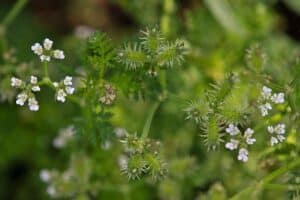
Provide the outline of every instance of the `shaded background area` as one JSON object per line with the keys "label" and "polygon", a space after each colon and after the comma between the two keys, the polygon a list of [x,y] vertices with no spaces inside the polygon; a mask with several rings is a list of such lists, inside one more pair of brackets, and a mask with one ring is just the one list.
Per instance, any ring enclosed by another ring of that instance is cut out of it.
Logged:
{"label": "shaded background area", "polygon": [[[164,1],[158,0],[43,0],[30,0],[24,11],[7,31],[9,43],[17,49],[16,54],[20,60],[29,60],[33,58],[27,45],[40,40],[46,36],[53,38],[59,45],[68,46],[67,52],[72,50],[72,38],[80,26],[88,27],[90,31],[98,29],[108,33],[116,42],[133,37],[134,33],[148,25],[161,24],[161,19],[164,14]],[[40,101],[43,110],[37,115],[21,110],[13,104],[7,102],[0,104],[0,199],[48,199],[47,195],[39,180],[38,173],[42,166],[61,168],[66,165],[69,155],[53,148],[51,141],[63,124],[68,126],[72,121],[72,116],[78,114],[75,107],[71,105],[59,105],[57,109],[51,109],[58,106],[54,103],[49,103],[47,98],[51,95],[45,93]],[[272,1],[270,8],[279,19],[276,25],[278,29],[295,42],[300,40],[300,12],[288,1]],[[193,0],[177,0],[176,5],[175,15],[177,26],[174,35],[185,35],[187,31],[184,25],[187,18],[187,13],[205,6],[201,1]],[[12,6],[14,2],[10,0],[0,0],[0,20]],[[194,188],[195,193],[208,190],[212,183],[206,182],[201,188]],[[73,61],[66,59],[67,65],[72,65]],[[191,152],[200,150],[194,147]],[[36,123],[36,117],[42,123]],[[62,68],[67,72],[69,70]],[[54,157],[55,159],[48,159]]]}

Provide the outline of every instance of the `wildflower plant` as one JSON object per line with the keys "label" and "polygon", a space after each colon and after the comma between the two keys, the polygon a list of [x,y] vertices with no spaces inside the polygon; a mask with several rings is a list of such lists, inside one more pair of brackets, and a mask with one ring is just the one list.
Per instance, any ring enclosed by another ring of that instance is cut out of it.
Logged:
{"label": "wildflower plant", "polygon": [[[3,119],[4,123],[16,115],[24,121],[19,125],[0,130],[13,132],[6,136],[9,146],[13,140],[15,145],[40,158],[35,164],[41,173],[34,172],[44,185],[37,184],[52,199],[173,199],[268,199],[286,197],[299,198],[299,178],[297,172],[300,166],[299,123],[299,88],[300,67],[298,55],[300,47],[280,32],[275,34],[274,13],[271,2],[212,1],[206,0],[193,10],[191,5],[181,8],[183,3],[172,0],[150,1],[144,19],[140,17],[142,13],[132,13],[132,17],[138,16],[137,22],[148,25],[131,39],[117,41],[113,35],[82,26],[76,31],[77,37],[71,37],[60,43],[48,36],[38,42],[31,43],[25,38],[26,48],[30,61],[23,62],[16,49],[10,48],[6,31],[12,20],[27,1],[19,0],[9,15],[0,25],[0,102],[12,102],[18,106],[6,106],[2,109],[12,109]],[[131,2],[115,0],[114,4],[131,11],[140,6],[142,1]],[[27,143],[17,137],[23,128],[33,142]],[[152,26],[147,23],[153,20],[160,24]],[[36,129],[40,134],[29,135]],[[42,151],[31,151],[35,148]]]}

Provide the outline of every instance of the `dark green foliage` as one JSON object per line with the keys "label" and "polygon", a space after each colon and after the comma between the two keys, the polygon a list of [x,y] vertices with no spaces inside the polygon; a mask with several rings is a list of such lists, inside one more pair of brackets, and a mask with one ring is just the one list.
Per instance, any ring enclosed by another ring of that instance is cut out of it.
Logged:
{"label": "dark green foliage", "polygon": [[114,53],[114,49],[111,41],[107,36],[106,34],[99,31],[96,31],[88,38],[86,46],[86,54],[88,63],[97,69],[110,67],[112,66],[112,62],[115,56]]}

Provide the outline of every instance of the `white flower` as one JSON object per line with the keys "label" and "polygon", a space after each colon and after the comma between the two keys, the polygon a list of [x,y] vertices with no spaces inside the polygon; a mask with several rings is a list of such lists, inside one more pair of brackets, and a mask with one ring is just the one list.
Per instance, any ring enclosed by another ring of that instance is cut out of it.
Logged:
{"label": "white flower", "polygon": [[260,105],[259,107],[261,111],[261,114],[264,118],[264,116],[268,115],[268,111],[272,109],[272,105],[271,107],[270,103],[265,103],[267,104]]}
{"label": "white flower", "polygon": [[38,86],[34,86],[30,89],[34,92],[36,92],[40,91],[40,87]]}
{"label": "white flower", "polygon": [[28,95],[24,92],[23,92],[17,95],[17,97],[16,104],[22,106],[23,106],[26,101],[28,97]]}
{"label": "white flower", "polygon": [[38,111],[39,110],[39,106],[38,103],[35,98],[29,98],[28,101],[28,105],[30,110],[33,111]]}
{"label": "white flower", "polygon": [[123,128],[115,128],[114,133],[115,131],[116,136],[119,138],[125,137],[127,133],[127,131]]}
{"label": "white flower", "polygon": [[248,161],[248,150],[244,148],[241,148],[239,151],[237,159],[241,161],[246,162]]}
{"label": "white flower", "polygon": [[61,50],[54,50],[53,53],[54,58],[59,59],[64,59],[65,57],[64,52]]}
{"label": "white flower", "polygon": [[245,132],[244,131],[244,136],[246,140],[246,143],[250,145],[254,144],[256,141],[256,139],[254,138],[252,138],[252,136],[254,132],[251,128],[247,128]]}
{"label": "white flower", "polygon": [[50,56],[42,55],[41,54],[40,59],[42,62],[48,61],[46,62],[50,62],[51,59]]}
{"label": "white flower", "polygon": [[53,140],[53,143],[54,147],[59,148],[61,148],[65,146],[73,137],[75,133],[74,126],[69,126],[65,128],[64,128],[59,131],[59,135]]}
{"label": "white flower", "polygon": [[57,93],[57,95],[56,99],[59,101],[60,101],[64,103],[66,99],[65,98],[67,95],[64,91],[63,89],[59,89]]}
{"label": "white flower", "polygon": [[31,50],[36,54],[40,56],[43,54],[43,50],[42,46],[38,43],[35,43],[35,44],[31,46]]}
{"label": "white flower", "polygon": [[271,137],[270,143],[271,141],[271,146],[272,146],[278,143],[279,142],[277,138],[275,137]]}
{"label": "white flower", "polygon": [[225,144],[225,148],[232,150],[237,149],[239,144],[239,141],[238,140],[230,139],[230,142],[229,142]]}
{"label": "white flower", "polygon": [[53,82],[53,86],[57,88],[59,85],[59,83],[57,82]]}
{"label": "white flower", "polygon": [[51,173],[47,170],[41,170],[40,173],[40,179],[44,182],[49,182],[51,178]]}
{"label": "white flower", "polygon": [[73,94],[75,90],[75,88],[71,87],[66,87],[65,89],[68,95],[69,94]]}
{"label": "white flower", "polygon": [[54,139],[53,142],[53,146],[57,148],[61,148],[65,146],[65,142],[62,138],[58,137]]}
{"label": "white flower", "polygon": [[[46,38],[43,43],[43,48],[39,43],[35,43],[31,48],[34,53],[40,56],[40,60],[43,62],[50,62],[52,56],[53,57],[57,59],[64,59],[65,57],[64,52],[61,50],[51,50],[53,45],[53,41],[47,38]],[[45,50],[47,51],[44,51]]]}
{"label": "white flower", "polygon": [[240,131],[237,127],[232,124],[229,124],[228,128],[226,128],[226,132],[230,134],[231,136],[236,135],[240,133]]}
{"label": "white flower", "polygon": [[121,169],[123,169],[127,168],[128,164],[128,157],[124,155],[120,155],[118,159],[118,164]]}
{"label": "white flower", "polygon": [[72,77],[70,76],[66,76],[64,80],[65,81],[63,81],[65,86],[71,86],[72,84]]}
{"label": "white flower", "polygon": [[280,142],[282,142],[286,139],[283,135],[285,134],[285,124],[279,124],[274,127],[269,125],[267,129],[270,134],[272,134],[270,142],[271,144],[271,146]]}
{"label": "white flower", "polygon": [[272,134],[273,132],[274,134],[274,127],[272,126],[268,126],[267,128],[268,132]]}
{"label": "white flower", "polygon": [[276,104],[284,103],[285,99],[284,98],[284,93],[277,93],[279,94],[275,93],[274,93],[271,98],[272,102],[274,102]]}
{"label": "white flower", "polygon": [[46,50],[51,50],[53,43],[54,42],[49,39],[47,37],[44,41],[43,45]]}
{"label": "white flower", "polygon": [[23,81],[17,78],[13,77],[11,79],[11,86],[13,87],[17,87],[17,88],[21,86],[23,82],[21,82]]}
{"label": "white flower", "polygon": [[268,88],[267,86],[263,86],[261,93],[262,97],[265,99],[269,99],[270,98],[272,93],[272,89]]}
{"label": "white flower", "polygon": [[104,150],[109,150],[110,149],[112,145],[110,141],[106,140],[108,141],[105,141],[105,142],[101,144],[101,148]]}
{"label": "white flower", "polygon": [[285,124],[279,124],[275,126],[274,131],[278,134],[285,134]]}
{"label": "white flower", "polygon": [[56,190],[54,186],[49,186],[47,189],[47,193],[52,197],[54,197],[56,194]]}
{"label": "white flower", "polygon": [[74,93],[75,89],[76,88],[71,87],[72,85],[72,77],[70,76],[66,76],[62,82],[62,83],[58,84],[60,83],[55,82],[53,83],[54,87],[58,88],[58,92],[57,93],[56,98],[58,101],[65,102],[65,97],[68,95],[72,95]]}
{"label": "white flower", "polygon": [[35,85],[35,83],[36,85],[38,81],[37,77],[33,76],[31,76],[30,81],[30,83]]}

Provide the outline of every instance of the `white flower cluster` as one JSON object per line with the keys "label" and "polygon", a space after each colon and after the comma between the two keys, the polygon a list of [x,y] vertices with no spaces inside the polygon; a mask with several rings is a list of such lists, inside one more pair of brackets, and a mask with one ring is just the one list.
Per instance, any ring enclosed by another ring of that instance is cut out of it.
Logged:
{"label": "white flower cluster", "polygon": [[31,46],[31,50],[37,55],[39,56],[41,61],[44,62],[50,62],[51,58],[52,57],[56,59],[64,59],[65,57],[64,52],[61,50],[52,50],[53,42],[53,41],[47,38],[46,38],[43,43],[43,47],[40,43],[35,43],[35,44]]}
{"label": "white flower cluster", "polygon": [[247,128],[244,132],[244,134],[241,134],[241,132],[238,127],[233,124],[229,124],[229,125],[225,130],[232,138],[231,137],[230,142],[227,142],[224,147],[230,150],[234,150],[239,148],[237,159],[244,162],[248,161],[248,151],[246,147],[255,143],[256,141],[256,139],[252,137],[254,132],[251,128]]}
{"label": "white flower cluster", "polygon": [[[285,97],[284,93],[273,93],[272,95],[272,89],[269,88],[265,86],[263,86],[261,93],[261,97],[259,101],[257,102],[264,102],[259,107],[262,116],[264,117],[268,115],[270,113],[267,111],[272,110],[272,106],[271,103],[277,104],[281,104],[285,102]],[[275,126],[268,126],[267,129],[271,136],[270,142],[271,146],[282,142],[285,140],[285,136],[284,135],[286,131],[285,130],[285,124],[279,124]]]}
{"label": "white flower cluster", "polygon": [[284,103],[285,99],[284,98],[284,93],[276,93],[272,94],[272,89],[269,88],[265,86],[263,86],[261,93],[261,98],[259,102],[260,103],[259,108],[261,112],[261,115],[264,117],[268,115],[270,110],[272,110],[272,106],[271,103],[278,104]]}
{"label": "white flower cluster", "polygon": [[41,90],[38,84],[38,80],[37,77],[33,76],[31,76],[30,79],[30,83],[27,84],[27,83],[15,77],[12,77],[11,80],[11,86],[22,90],[22,92],[17,95],[16,105],[24,106],[24,105],[27,101],[28,103],[29,110],[33,111],[37,111],[39,110],[39,106],[37,101],[33,92],[38,92]]}
{"label": "white flower cluster", "polygon": [[53,141],[53,143],[54,147],[58,148],[62,148],[66,146],[66,144],[72,140],[74,136],[75,132],[74,127],[75,126],[71,125],[67,127],[60,130],[58,135]]}
{"label": "white flower cluster", "polygon": [[[44,169],[40,171],[40,178],[43,182],[48,183],[53,179],[53,172],[52,172],[48,170]],[[54,186],[51,185],[47,187],[47,193],[50,195],[48,196],[55,197],[56,195],[56,190]]]}
{"label": "white flower cluster", "polygon": [[284,141],[285,139],[285,135],[284,137],[285,131],[285,124],[278,124],[275,126],[268,126],[267,131],[271,134],[271,138],[270,142],[271,146],[272,146],[279,143],[280,141],[280,143]]}
{"label": "white flower cluster", "polygon": [[47,192],[50,197],[55,198],[59,197],[62,192],[62,188],[63,190],[64,188],[62,184],[68,184],[71,180],[72,182],[72,178],[74,175],[72,168],[67,170],[61,174],[59,173],[55,170],[48,170],[44,169],[40,171],[40,179],[44,182],[49,184],[47,188]]}
{"label": "white flower cluster", "polygon": [[57,88],[56,96],[56,100],[61,102],[64,103],[67,95],[72,95],[74,93],[75,89],[76,88],[72,87],[72,77],[70,76],[66,76],[60,83],[56,82],[53,83],[53,85],[56,89]]}

